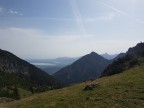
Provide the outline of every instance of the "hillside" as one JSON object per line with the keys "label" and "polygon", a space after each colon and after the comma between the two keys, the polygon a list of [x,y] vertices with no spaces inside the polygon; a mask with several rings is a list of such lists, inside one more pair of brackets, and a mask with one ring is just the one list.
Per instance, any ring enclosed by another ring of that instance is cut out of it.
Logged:
{"label": "hillside", "polygon": [[20,88],[33,92],[39,92],[47,90],[52,88],[56,88],[60,87],[60,83],[54,78],[36,67],[23,60],[19,58],[13,54],[7,51],[1,50],[0,51],[0,97],[13,97],[11,93],[11,91],[14,91],[14,88]]}
{"label": "hillside", "polygon": [[[115,75],[108,77],[104,77],[96,80],[83,83],[69,87],[57,90],[50,91],[32,96],[27,98],[22,99],[19,101],[15,101],[13,102],[0,104],[1,107],[6,108],[143,108],[144,106],[144,66],[138,66],[127,70],[120,74]],[[93,90],[83,91],[86,85],[91,84],[98,84],[100,85]]]}
{"label": "hillside", "polygon": [[116,60],[114,58],[114,62],[107,67],[102,74],[102,76],[107,76],[115,74],[120,73],[123,71],[135,66],[139,65],[143,65],[143,62],[142,61],[144,57],[144,43],[138,43],[136,46],[129,48],[127,52],[124,54],[120,54],[119,56],[123,55],[122,56],[121,58],[120,56],[120,58]]}
{"label": "hillside", "polygon": [[118,60],[118,59],[123,57],[127,54],[123,53],[118,54],[114,59],[113,57],[112,61]]}
{"label": "hillside", "polygon": [[144,43],[142,42],[140,43],[139,43],[135,46],[131,48],[128,49],[127,53],[128,55],[137,56],[144,56]]}
{"label": "hillside", "polygon": [[54,78],[55,77],[61,81],[65,84],[67,85],[68,84],[72,84],[81,82],[87,80],[91,79],[98,78],[106,67],[112,62],[106,59],[94,52],[92,52],[89,54],[84,56],[75,62],[70,65],[63,68],[54,74]]}

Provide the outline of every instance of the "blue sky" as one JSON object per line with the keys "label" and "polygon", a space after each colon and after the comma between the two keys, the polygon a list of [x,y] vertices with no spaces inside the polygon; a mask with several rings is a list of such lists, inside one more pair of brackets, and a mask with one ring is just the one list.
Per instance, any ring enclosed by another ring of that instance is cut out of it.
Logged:
{"label": "blue sky", "polygon": [[94,51],[100,54],[107,52],[108,53],[113,54],[127,51],[128,48],[135,45],[139,42],[144,41],[144,0],[0,0],[0,48],[11,52],[22,58],[52,58],[66,56],[70,57],[74,57],[81,56]]}

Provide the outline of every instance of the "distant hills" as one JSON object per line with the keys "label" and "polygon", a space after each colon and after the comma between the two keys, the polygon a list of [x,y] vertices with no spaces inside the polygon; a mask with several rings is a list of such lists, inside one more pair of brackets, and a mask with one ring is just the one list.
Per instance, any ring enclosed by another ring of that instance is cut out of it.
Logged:
{"label": "distant hills", "polygon": [[118,54],[111,54],[105,53],[100,55],[106,59],[111,60],[115,58],[115,56],[116,58]]}
{"label": "distant hills", "polygon": [[68,84],[72,84],[81,82],[86,80],[100,77],[100,76],[103,71],[111,62],[111,61],[106,59],[94,52],[90,52],[92,53],[86,55],[82,57],[81,58],[70,65],[63,68],[54,74],[53,76],[61,81],[65,84],[67,85]]}
{"label": "distant hills", "polygon": [[114,58],[111,60],[114,61],[125,56],[127,54],[125,53],[121,53],[119,54]]}
{"label": "distant hills", "polygon": [[[144,43],[140,43],[135,46],[136,47],[131,48],[125,53],[121,53],[114,58],[110,60],[108,60],[94,52],[91,53],[82,57],[81,58],[70,65],[63,68],[54,74],[53,76],[60,80],[65,84],[72,84],[81,82],[87,80],[95,78],[99,78],[101,76],[113,75],[114,74],[119,73],[135,65],[138,65],[139,63],[138,58],[142,56],[144,56]],[[102,56],[107,55],[109,54],[105,54]]]}
{"label": "distant hills", "polygon": [[[84,56],[75,61],[73,60],[75,59],[71,59],[73,61],[69,61],[70,59],[68,58],[62,58],[58,60],[63,61],[68,61],[66,63],[74,62],[65,67],[61,69],[52,76],[31,64],[19,58],[13,54],[7,51],[1,50],[0,51],[0,97],[6,97],[10,98],[19,99],[18,90],[19,92],[18,88],[21,88],[28,91],[32,92],[32,93],[45,91],[51,89],[59,88],[62,87],[61,81],[64,85],[69,85],[82,82],[88,80],[92,80],[96,79],[100,77],[108,76],[120,73],[124,71],[134,67],[143,66],[144,64],[144,43],[138,43],[135,47],[129,48],[127,52],[125,53],[121,53],[114,58],[110,60],[106,59],[100,55],[94,52],[91,52],[91,53]],[[48,63],[50,62],[45,62]]]}
{"label": "distant hills", "polygon": [[[58,57],[60,58],[50,59],[27,59],[25,60],[32,64],[46,72],[51,75],[55,73],[61,69],[71,64],[80,58],[81,57]],[[110,60],[115,59],[113,58],[118,59],[116,58],[115,57],[119,54],[112,54],[114,55],[106,53],[104,54],[102,54],[100,55],[106,59]]]}
{"label": "distant hills", "polygon": [[38,68],[19,58],[13,54],[7,51],[1,50],[0,51],[0,96],[3,96],[3,94],[1,94],[3,89],[6,90],[3,92],[8,92],[7,88],[19,87],[25,89],[32,92],[39,92],[44,91],[49,89],[58,88],[62,85],[54,78]]}
{"label": "distant hills", "polygon": [[123,71],[135,66],[140,65],[141,65],[142,62],[140,61],[144,59],[144,43],[138,43],[135,47],[129,48],[127,52],[124,54],[124,53],[120,55],[118,55],[122,57],[116,60],[105,69],[102,75],[103,76],[107,76],[120,73]]}
{"label": "distant hills", "polygon": [[71,64],[75,61],[79,59],[79,57],[74,58],[68,57],[58,57],[60,58],[52,59],[29,59],[25,60],[32,64],[46,72],[51,75],[53,74],[64,67]]}
{"label": "distant hills", "polygon": [[55,65],[66,65],[70,64],[79,59],[79,57],[72,57],[74,58],[70,57],[57,57],[59,58],[49,59],[27,59],[25,60],[31,63],[49,63]]}
{"label": "distant hills", "polygon": [[[25,107],[29,106],[33,108],[38,107],[49,107],[62,108],[65,106],[69,107],[73,107],[80,108],[78,107],[86,108],[88,107],[95,108],[95,106],[102,107],[110,107],[108,108],[115,107],[144,107],[144,95],[143,97],[144,91],[144,85],[143,87],[144,79],[144,43],[138,43],[135,47],[129,48],[127,52],[119,54],[118,56],[111,60],[107,60],[97,53],[93,52],[82,57],[70,65],[62,69],[54,74],[54,78],[32,65],[24,61],[7,51],[0,50],[0,96],[0,100],[2,107]],[[21,100],[8,103],[5,102],[13,101],[3,97],[19,99],[18,88],[22,88],[29,91],[34,92],[38,92],[50,89],[57,88],[61,87],[61,85],[55,78],[59,79],[66,85],[82,82],[81,84],[77,84],[73,86],[64,88],[59,90],[54,90],[49,92],[45,92],[41,94],[31,96]],[[93,85],[99,85],[94,88],[84,91],[84,88],[88,86],[89,87]],[[103,77],[105,78],[101,78],[96,80],[93,79]],[[84,81],[89,79],[89,81]],[[103,76],[110,76],[106,77]]]}

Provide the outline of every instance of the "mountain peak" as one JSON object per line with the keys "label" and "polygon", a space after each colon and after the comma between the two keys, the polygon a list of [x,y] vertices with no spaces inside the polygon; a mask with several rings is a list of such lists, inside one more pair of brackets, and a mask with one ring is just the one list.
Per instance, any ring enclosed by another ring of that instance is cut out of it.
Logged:
{"label": "mountain peak", "polygon": [[91,55],[97,54],[97,52],[96,54],[93,50],[90,54]]}
{"label": "mountain peak", "polygon": [[91,54],[95,53],[96,52],[92,51]]}
{"label": "mountain peak", "polygon": [[111,60],[115,58],[115,56],[116,58],[118,54],[111,54],[105,53],[100,55],[106,59]]}
{"label": "mountain peak", "polygon": [[92,78],[98,78],[106,67],[110,64],[110,61],[106,59],[94,52],[91,52],[91,53],[84,56],[79,59],[70,65],[63,68],[54,74],[54,76],[65,84],[68,85],[66,84],[71,84],[78,83],[83,81],[88,80]]}
{"label": "mountain peak", "polygon": [[97,53],[93,51],[89,54],[87,55],[96,56],[102,56]]}

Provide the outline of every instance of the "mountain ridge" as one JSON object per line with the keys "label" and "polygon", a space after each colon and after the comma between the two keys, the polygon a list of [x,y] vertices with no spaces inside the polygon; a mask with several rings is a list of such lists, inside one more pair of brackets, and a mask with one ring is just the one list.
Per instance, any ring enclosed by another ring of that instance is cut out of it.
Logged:
{"label": "mountain ridge", "polygon": [[144,43],[140,42],[142,43],[138,43],[136,46],[129,48],[127,52],[121,55],[123,56],[121,57],[120,58],[116,60],[106,68],[102,74],[102,78],[104,76],[114,75],[115,74],[121,73],[121,72],[130,68],[137,65],[141,65],[142,64],[141,59],[143,59],[144,57]]}
{"label": "mountain ridge", "polygon": [[0,91],[4,89],[3,88],[7,87],[6,88],[10,86],[10,87],[14,87],[14,86],[22,88],[32,92],[39,92],[54,88],[56,88],[60,87],[60,82],[58,81],[54,78],[38,68],[21,59],[15,55],[9,52],[4,50],[0,50]]}
{"label": "mountain ridge", "polygon": [[81,58],[70,65],[63,68],[57,72],[53,75],[55,77],[61,81],[66,84],[70,84],[77,83],[87,80],[95,78],[98,78],[101,74],[101,73],[104,69],[111,61],[110,61],[106,59],[94,52],[90,52],[92,53],[86,55],[82,57]]}
{"label": "mountain ridge", "polygon": [[102,54],[99,54],[106,59],[111,60],[118,56],[118,54],[111,54],[106,53]]}

